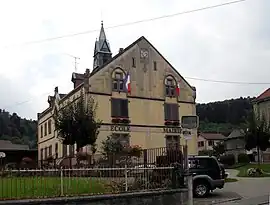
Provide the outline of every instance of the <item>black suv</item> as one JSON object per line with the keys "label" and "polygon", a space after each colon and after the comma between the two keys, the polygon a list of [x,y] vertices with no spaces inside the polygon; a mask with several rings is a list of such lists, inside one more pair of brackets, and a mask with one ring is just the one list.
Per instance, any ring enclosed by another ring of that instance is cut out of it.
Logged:
{"label": "black suv", "polygon": [[193,176],[193,193],[195,197],[204,197],[208,195],[210,191],[212,191],[216,189],[217,188],[221,189],[224,187],[225,181],[225,170],[224,168],[218,161],[215,157],[203,156],[193,156],[188,158],[189,164],[189,171]]}

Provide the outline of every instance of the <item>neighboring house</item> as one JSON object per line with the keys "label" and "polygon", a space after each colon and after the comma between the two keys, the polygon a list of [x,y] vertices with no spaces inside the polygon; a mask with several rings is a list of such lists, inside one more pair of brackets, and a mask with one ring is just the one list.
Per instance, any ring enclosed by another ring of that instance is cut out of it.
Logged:
{"label": "neighboring house", "polygon": [[238,155],[241,153],[246,153],[245,144],[245,140],[244,131],[240,129],[236,129],[232,131],[229,136],[225,138],[224,142],[226,153],[227,154],[233,154],[235,157],[236,163],[238,159]]}
{"label": "neighboring house", "polygon": [[213,150],[213,146],[217,144],[218,142],[222,142],[225,138],[225,136],[219,133],[200,133],[198,137],[198,151],[207,150]]}
{"label": "neighboring house", "polygon": [[[102,24],[99,38],[95,41],[94,56],[94,61],[93,70],[86,69],[85,74],[75,73],[72,74],[72,81],[74,84],[74,89],[67,94],[59,94],[57,86],[55,89],[55,95],[48,98],[49,107],[38,114],[38,141],[39,159],[41,160],[51,156],[62,157],[76,154],[76,146],[63,146],[57,137],[52,116],[59,104],[60,109],[69,102],[72,102],[79,98],[82,92],[86,97],[92,95],[98,104],[97,112],[96,114],[98,119],[102,120],[102,124],[100,130],[97,140],[97,154],[100,150],[101,142],[111,135],[122,141],[134,145],[139,145],[147,149],[169,146],[173,144],[182,145],[186,143],[180,126],[193,119],[197,122],[195,101],[196,97],[196,89],[187,82],[178,72],[161,54],[145,37],[141,37],[124,49],[119,49],[118,53],[112,57],[111,49]],[[197,154],[197,127],[191,128],[191,139],[187,141],[189,154]],[[182,116],[189,116],[186,122],[181,122]]]}
{"label": "neighboring house", "polygon": [[[264,118],[269,124],[270,122],[270,88],[269,88],[266,90],[256,98],[252,101],[253,105],[254,113],[257,113],[260,117],[264,116]],[[270,149],[268,148],[263,154],[263,160],[266,161],[270,161]]]}
{"label": "neighboring house", "polygon": [[[37,150],[35,150],[29,149],[29,145],[13,144],[11,141],[7,140],[0,140],[0,166],[1,166],[7,163],[20,163],[23,157],[28,157],[35,161],[36,159],[37,161]],[[4,152],[5,157],[2,158],[3,154]]]}

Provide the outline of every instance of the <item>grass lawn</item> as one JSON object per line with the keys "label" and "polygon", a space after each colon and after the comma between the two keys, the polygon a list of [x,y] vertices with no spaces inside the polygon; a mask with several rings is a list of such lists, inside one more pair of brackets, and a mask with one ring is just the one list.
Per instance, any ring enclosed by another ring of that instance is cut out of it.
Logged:
{"label": "grass lawn", "polygon": [[[239,172],[237,176],[240,177],[250,177],[247,174],[247,170],[250,168],[256,168],[259,166],[256,164],[248,164],[246,165],[238,168],[236,169],[240,171]],[[270,164],[260,164],[259,168],[263,170],[263,172],[267,172],[265,173],[264,173],[260,176],[258,177],[270,177]]]}
{"label": "grass lawn", "polygon": [[[0,178],[0,199],[36,198],[51,197],[60,196],[61,192],[61,182],[60,177],[9,177],[5,178]],[[106,192],[105,183],[97,179],[85,178],[80,178],[72,177],[74,178],[63,177],[63,191],[64,195],[94,194],[102,193]]]}
{"label": "grass lawn", "polygon": [[237,182],[238,180],[234,178],[226,178],[225,181],[225,183]]}

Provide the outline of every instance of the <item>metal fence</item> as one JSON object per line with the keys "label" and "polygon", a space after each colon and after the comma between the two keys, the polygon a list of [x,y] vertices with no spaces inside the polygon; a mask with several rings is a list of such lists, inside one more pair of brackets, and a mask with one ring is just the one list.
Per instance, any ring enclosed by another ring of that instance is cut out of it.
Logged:
{"label": "metal fence", "polygon": [[15,166],[6,166],[0,173],[0,200],[31,198],[42,198],[64,196],[93,195],[100,194],[129,192],[144,191],[144,190],[169,189],[184,186],[183,170],[187,169],[187,147],[179,147],[161,148],[142,150],[138,153],[132,154],[116,154],[90,155],[60,158],[40,161],[36,163],[28,159]]}
{"label": "metal fence", "polygon": [[162,166],[169,166],[172,161],[174,162],[183,163],[185,157],[184,150],[184,146],[178,146],[176,147],[165,147],[149,149],[144,149],[139,152],[134,154],[126,153],[117,153],[95,154],[89,155],[85,153],[81,153],[85,155],[77,154],[73,156],[68,156],[60,158],[58,157],[51,157],[44,160],[40,160],[38,163],[38,167],[47,169],[52,168],[58,168],[62,167],[67,168],[91,168],[96,167],[103,168],[105,167],[110,168],[112,167],[117,168],[124,167],[126,164],[128,167],[132,167],[144,164],[145,165],[151,165],[162,164]]}
{"label": "metal fence", "polygon": [[45,170],[41,169],[29,170],[9,170],[1,171],[0,190],[0,200],[36,198],[41,198],[65,196],[92,195],[115,193],[130,192],[169,189],[184,186],[184,184],[175,185],[177,174],[175,167],[155,167],[157,166],[148,167],[136,166],[132,168],[126,166],[123,168],[93,168],[71,169],[49,169]]}

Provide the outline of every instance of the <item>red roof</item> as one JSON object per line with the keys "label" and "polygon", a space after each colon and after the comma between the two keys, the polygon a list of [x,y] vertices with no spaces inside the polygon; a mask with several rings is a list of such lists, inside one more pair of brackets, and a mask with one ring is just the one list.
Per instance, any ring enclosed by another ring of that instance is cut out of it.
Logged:
{"label": "red roof", "polygon": [[269,98],[270,96],[270,88],[269,88],[266,90],[255,99],[258,100],[264,100],[262,99]]}
{"label": "red roof", "polygon": [[221,140],[225,139],[225,136],[219,133],[200,133],[200,136],[206,139],[207,140]]}

